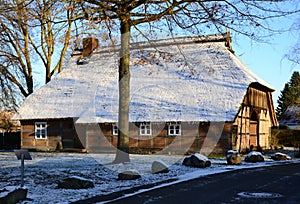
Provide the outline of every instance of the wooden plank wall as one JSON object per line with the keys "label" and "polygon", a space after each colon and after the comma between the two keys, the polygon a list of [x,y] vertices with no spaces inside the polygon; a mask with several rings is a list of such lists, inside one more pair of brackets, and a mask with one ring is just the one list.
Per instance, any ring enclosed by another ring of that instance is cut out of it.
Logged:
{"label": "wooden plank wall", "polygon": [[[243,102],[238,114],[234,122],[234,126],[236,131],[232,137],[233,145],[233,149],[241,151],[246,151],[251,150],[253,145],[254,150],[260,148],[265,149],[269,147],[269,140],[272,124],[270,113],[274,110],[270,110],[270,100],[268,100],[269,95],[267,92],[261,91],[251,87],[249,87],[246,95]],[[250,118],[253,117],[253,115],[257,117],[257,121]],[[258,125],[258,132],[256,129]]]}
{"label": "wooden plank wall", "polygon": [[[26,149],[33,149],[45,151],[50,151],[59,150],[62,148],[83,148],[80,138],[78,138],[74,125],[73,119],[62,119],[60,120],[25,120],[21,121],[22,128],[21,131],[22,136],[21,139],[21,148]],[[47,122],[47,139],[35,139],[35,122]]]}
{"label": "wooden plank wall", "polygon": [[[223,153],[230,149],[231,144],[229,140],[231,133],[232,124],[223,122],[215,125],[221,125],[221,135],[214,135],[214,130],[210,123],[204,122],[201,123],[197,122],[189,122],[184,123],[180,123],[182,128],[182,134],[179,136],[168,136],[167,133],[168,123],[151,123],[152,131],[152,135],[147,136],[139,135],[139,129],[140,123],[130,123],[130,133],[129,144],[131,153],[150,153],[173,154],[180,154],[200,152],[201,149],[205,141],[211,151],[209,153]],[[87,126],[87,141],[86,148],[88,152],[115,152],[117,145],[117,136],[112,134],[112,128],[113,124],[107,123],[106,124],[90,125]],[[210,132],[211,137],[207,137],[208,132]]]}
{"label": "wooden plank wall", "polygon": [[[182,122],[181,125],[182,131],[180,136],[168,136],[168,123],[151,123],[152,134],[148,136],[139,135],[139,129],[140,123],[130,123],[130,136],[129,140],[130,150],[133,153],[150,153],[173,154],[180,154],[200,152],[203,145],[205,143],[210,152],[208,153],[223,153],[230,149],[230,138],[232,124],[223,122],[219,123],[199,122]],[[112,134],[112,123],[94,124],[74,124],[73,119],[66,119],[64,120],[56,120],[22,121],[22,136],[21,145],[23,149],[33,149],[47,151],[55,151],[61,144],[63,149],[74,148],[85,149],[89,152],[94,152],[111,153],[116,151],[118,136]],[[47,122],[48,126],[47,131],[48,134],[47,139],[36,139],[34,135],[34,122]],[[218,135],[216,126],[221,126],[221,135]]]}

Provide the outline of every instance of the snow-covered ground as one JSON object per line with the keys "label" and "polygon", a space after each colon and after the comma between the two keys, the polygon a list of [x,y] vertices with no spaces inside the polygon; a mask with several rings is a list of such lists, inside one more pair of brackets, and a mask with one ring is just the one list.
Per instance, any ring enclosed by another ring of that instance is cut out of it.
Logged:
{"label": "snow-covered ground", "polygon": [[[211,167],[203,169],[188,167],[182,165],[183,156],[165,155],[130,155],[131,162],[123,164],[110,164],[114,159],[115,155],[111,154],[90,154],[68,153],[46,153],[30,152],[32,160],[25,160],[25,180],[24,185],[28,190],[27,196],[30,200],[23,201],[22,203],[68,203],[89,198],[96,196],[104,195],[138,186],[174,179],[172,182],[165,183],[154,187],[155,188],[207,175],[240,169],[281,164],[287,162],[300,162],[297,158],[287,161],[274,161],[265,156],[265,162],[257,163],[246,163],[243,161],[242,165],[237,166],[227,165],[226,158],[210,159],[212,163]],[[0,193],[6,188],[20,186],[21,175],[20,168],[21,164],[13,152],[0,152]],[[80,190],[58,189],[58,182],[70,176],[77,176],[91,180],[96,184],[94,188]],[[151,165],[154,160],[161,160],[169,165],[170,172],[162,174],[151,174]],[[139,180],[123,181],[118,180],[118,173],[126,170],[137,170],[142,176]]]}

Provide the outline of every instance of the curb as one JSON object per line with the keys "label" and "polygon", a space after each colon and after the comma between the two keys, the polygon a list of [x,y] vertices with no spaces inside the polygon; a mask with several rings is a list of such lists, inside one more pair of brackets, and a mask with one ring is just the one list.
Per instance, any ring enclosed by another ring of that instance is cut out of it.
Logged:
{"label": "curb", "polygon": [[179,180],[177,179],[169,179],[167,180],[155,183],[139,186],[132,188],[111,193],[106,195],[102,195],[96,196],[86,199],[73,202],[70,204],[92,204],[103,201],[108,201],[116,199],[121,197],[127,194],[131,194],[136,192],[142,189],[149,189],[156,186],[167,183],[169,183]]}

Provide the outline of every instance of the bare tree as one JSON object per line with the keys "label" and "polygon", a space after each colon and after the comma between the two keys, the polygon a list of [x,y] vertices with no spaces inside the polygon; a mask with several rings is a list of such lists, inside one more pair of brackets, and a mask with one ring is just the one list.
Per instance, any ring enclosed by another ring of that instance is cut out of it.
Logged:
{"label": "bare tree", "polygon": [[120,130],[118,137],[118,149],[115,160],[116,163],[130,161],[129,154],[129,139],[128,135],[129,129],[129,114],[130,92],[130,70],[129,66],[130,62],[130,39],[133,29],[142,36],[149,38],[150,31],[155,30],[163,30],[170,35],[189,32],[190,35],[196,35],[203,34],[208,30],[215,30],[222,32],[226,27],[232,30],[255,39],[260,39],[260,37],[276,30],[269,26],[268,20],[279,17],[286,16],[299,11],[296,6],[289,7],[293,9],[286,9],[286,1],[283,3],[271,1],[227,0],[220,1],[202,0],[126,0],[122,1],[116,0],[87,0],[84,2],[78,1],[81,5],[85,16],[94,23],[99,22],[105,22],[109,30],[114,27],[119,29],[121,36],[121,42],[119,70],[119,112],[118,125]]}
{"label": "bare tree", "polygon": [[298,38],[295,44],[291,49],[285,56],[285,57],[296,65],[300,65],[300,37],[299,32],[300,34],[300,17],[298,17],[293,25],[292,24],[291,32],[294,32],[297,36],[298,34]]}
{"label": "bare tree", "polygon": [[34,79],[34,75],[40,75],[40,71],[45,73],[45,83],[49,82],[52,76],[61,71],[63,66],[63,61],[66,55],[69,46],[72,27],[72,23],[74,15],[73,1],[63,2],[48,0],[27,1],[21,0],[12,0],[10,1],[0,0],[0,62],[0,72],[1,96],[7,102],[0,105],[6,107],[10,106],[15,107],[18,105],[18,99],[25,97],[33,93],[37,79]]}

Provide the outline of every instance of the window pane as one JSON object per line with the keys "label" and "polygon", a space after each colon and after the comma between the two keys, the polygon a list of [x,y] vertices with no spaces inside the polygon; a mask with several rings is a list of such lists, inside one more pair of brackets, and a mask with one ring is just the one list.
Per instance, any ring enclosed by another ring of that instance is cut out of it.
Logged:
{"label": "window pane", "polygon": [[170,128],[169,134],[173,135],[174,133],[174,132],[173,128]]}
{"label": "window pane", "polygon": [[176,134],[179,135],[180,133],[180,126],[178,124],[176,127]]}
{"label": "window pane", "polygon": [[144,129],[145,128],[144,125],[141,125],[140,128],[140,135],[144,135],[145,134]]}
{"label": "window pane", "polygon": [[150,135],[151,133],[151,131],[150,126],[147,126],[147,134]]}

